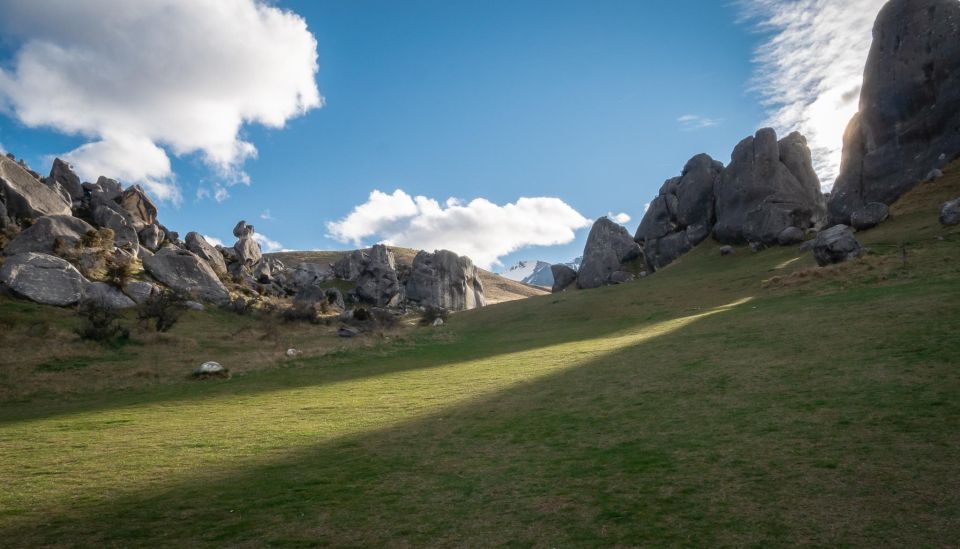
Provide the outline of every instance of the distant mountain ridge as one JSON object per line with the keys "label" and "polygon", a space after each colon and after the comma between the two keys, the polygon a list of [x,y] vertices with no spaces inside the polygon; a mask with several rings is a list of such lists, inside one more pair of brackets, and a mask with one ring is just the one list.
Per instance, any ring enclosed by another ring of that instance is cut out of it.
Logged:
{"label": "distant mountain ridge", "polygon": [[521,261],[500,274],[503,277],[515,281],[538,286],[551,287],[553,283],[553,276],[550,268],[552,264],[542,261]]}

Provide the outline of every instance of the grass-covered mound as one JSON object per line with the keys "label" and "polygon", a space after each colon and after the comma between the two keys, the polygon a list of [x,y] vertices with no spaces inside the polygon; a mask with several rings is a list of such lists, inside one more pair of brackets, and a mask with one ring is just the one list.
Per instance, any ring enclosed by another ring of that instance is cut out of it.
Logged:
{"label": "grass-covered mound", "polygon": [[[918,188],[894,208],[890,222],[857,236],[873,251],[861,260],[821,270],[793,248],[720,257],[717,246],[708,242],[655,276],[622,286],[539,297],[455,315],[445,326],[401,343],[329,354],[218,381],[175,383],[5,403],[0,411],[0,544],[27,546],[413,546],[778,545],[943,546],[955,543],[960,522],[960,360],[956,351],[960,326],[960,231],[937,225],[937,206],[960,192],[960,173]],[[209,345],[226,345],[225,334],[211,330]],[[23,345],[37,344],[24,332]]]}

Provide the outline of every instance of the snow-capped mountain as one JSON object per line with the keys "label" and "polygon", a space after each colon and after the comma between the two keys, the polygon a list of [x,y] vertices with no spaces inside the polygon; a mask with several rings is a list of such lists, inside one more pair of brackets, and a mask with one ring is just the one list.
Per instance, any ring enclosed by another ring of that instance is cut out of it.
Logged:
{"label": "snow-capped mountain", "polygon": [[579,271],[583,259],[582,255],[569,262],[564,264],[569,267],[575,271]]}
{"label": "snow-capped mountain", "polygon": [[549,287],[553,285],[553,277],[551,269],[551,264],[541,261],[521,261],[500,274],[502,276],[509,279],[520,282],[533,285]]}

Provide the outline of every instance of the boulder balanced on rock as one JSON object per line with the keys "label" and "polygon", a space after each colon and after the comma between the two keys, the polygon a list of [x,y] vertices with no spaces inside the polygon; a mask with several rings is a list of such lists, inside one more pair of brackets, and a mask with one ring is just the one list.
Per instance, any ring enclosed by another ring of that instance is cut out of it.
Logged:
{"label": "boulder balanced on rock", "polygon": [[873,30],[873,41],[866,64],[860,98],[860,110],[850,122],[845,132],[841,169],[829,201],[830,223],[849,223],[854,212],[867,203],[878,202],[889,205],[930,173],[943,167],[960,154],[960,9],[957,0],[892,0],[880,11]]}
{"label": "boulder balanced on rock", "polygon": [[778,141],[774,130],[766,128],[740,142],[734,150],[730,164],[723,170],[716,188],[716,224],[713,231],[714,237],[723,244],[747,243],[776,244],[781,233],[789,226],[804,230],[821,225],[825,216],[825,201],[820,189],[820,182],[812,167],[811,153],[803,136],[795,132]]}
{"label": "boulder balanced on rock", "polygon": [[624,227],[615,223],[606,217],[601,217],[594,224],[589,234],[584,250],[583,258],[577,279],[577,286],[582,289],[589,289],[629,281],[634,277],[624,268],[624,264],[641,256],[641,249]]}

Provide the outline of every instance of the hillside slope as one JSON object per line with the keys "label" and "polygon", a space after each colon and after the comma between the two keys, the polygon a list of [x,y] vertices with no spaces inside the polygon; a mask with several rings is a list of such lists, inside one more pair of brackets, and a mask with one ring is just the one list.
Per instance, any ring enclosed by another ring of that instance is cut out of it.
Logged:
{"label": "hillside slope", "polygon": [[[792,247],[722,257],[709,241],[652,277],[625,285],[527,299],[458,314],[439,330],[424,331],[411,342],[314,357],[221,382],[191,383],[62,398],[34,398],[0,405],[0,539],[4,545],[159,546],[651,546],[949,546],[956,542],[960,513],[960,381],[956,345],[960,324],[960,229],[938,226],[937,205],[960,194],[960,172],[955,165],[946,178],[920,186],[894,206],[890,222],[857,236],[873,251],[860,260],[823,269]],[[40,344],[25,331],[21,344]]]}
{"label": "hillside slope", "polygon": [[[478,269],[484,288],[488,304],[494,304],[517,300],[535,296],[548,294],[550,292],[543,288],[507,279],[486,270]],[[264,254],[268,257],[276,258],[291,266],[301,262],[321,264],[325,265],[335,262],[348,253],[344,251],[299,251],[295,252],[283,252]],[[417,251],[409,248],[389,247],[399,263],[408,265],[412,264]]]}

